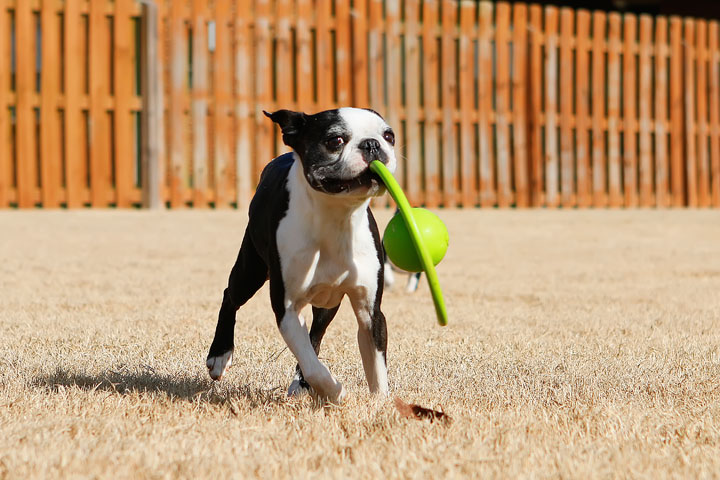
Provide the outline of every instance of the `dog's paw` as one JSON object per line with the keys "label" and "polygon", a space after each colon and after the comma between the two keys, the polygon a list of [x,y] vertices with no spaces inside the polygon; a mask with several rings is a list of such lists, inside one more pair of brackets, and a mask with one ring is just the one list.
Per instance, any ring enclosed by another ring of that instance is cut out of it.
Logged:
{"label": "dog's paw", "polygon": [[214,380],[221,380],[232,363],[233,351],[231,350],[219,356],[208,357],[206,364],[210,377]]}
{"label": "dog's paw", "polygon": [[302,375],[299,369],[296,372],[288,389],[287,395],[288,397],[297,396],[310,392],[311,388],[309,384],[305,380]]}
{"label": "dog's paw", "polygon": [[390,263],[386,261],[383,274],[384,288],[391,289],[395,282],[395,277]]}
{"label": "dog's paw", "polygon": [[416,291],[418,287],[420,279],[420,275],[416,274],[411,274],[408,279],[405,289],[407,293],[412,293]]}

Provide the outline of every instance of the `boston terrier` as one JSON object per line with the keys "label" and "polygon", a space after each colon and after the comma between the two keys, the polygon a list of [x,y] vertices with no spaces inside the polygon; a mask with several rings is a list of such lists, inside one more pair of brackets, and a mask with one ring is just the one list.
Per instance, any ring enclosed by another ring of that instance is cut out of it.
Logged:
{"label": "boston terrier", "polygon": [[[390,127],[378,113],[368,109],[340,108],[311,115],[285,110],[264,114],[281,127],[283,142],[294,150],[271,161],[263,170],[258,187],[249,207],[249,220],[237,259],[230,273],[228,285],[224,292],[217,325],[206,363],[211,379],[220,380],[231,364],[234,351],[234,330],[237,310],[269,279],[271,304],[281,336],[297,360],[296,374],[288,390],[290,396],[309,389],[324,400],[335,403],[342,401],[346,390],[318,358],[321,341],[343,298],[348,296],[358,324],[358,344],[370,392],[386,394],[388,390],[386,359],[387,337],[386,321],[381,309],[384,279],[384,252],[375,220],[369,206],[371,197],[385,194],[384,184],[369,168],[369,163],[377,158],[393,173],[397,164],[394,152],[395,135]],[[308,333],[301,311],[308,304],[312,306],[312,325]]]}

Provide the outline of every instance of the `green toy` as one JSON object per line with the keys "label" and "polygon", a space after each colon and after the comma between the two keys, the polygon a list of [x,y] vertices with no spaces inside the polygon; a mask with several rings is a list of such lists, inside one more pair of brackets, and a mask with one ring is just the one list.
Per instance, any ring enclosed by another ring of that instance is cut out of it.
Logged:
{"label": "green toy", "polygon": [[[403,265],[412,268],[407,271],[425,271],[433,299],[438,321],[441,326],[447,325],[448,315],[435,269],[435,265],[443,258],[448,244],[448,234],[444,225],[437,216],[424,209],[410,207],[409,203],[401,188],[389,170],[380,161],[376,160],[370,163],[370,169],[381,178],[397,205],[406,228],[402,228],[394,218],[386,230],[383,242],[389,257],[399,267],[405,269]],[[417,255],[412,255],[410,245],[412,245]],[[409,236],[410,242],[406,241]]]}

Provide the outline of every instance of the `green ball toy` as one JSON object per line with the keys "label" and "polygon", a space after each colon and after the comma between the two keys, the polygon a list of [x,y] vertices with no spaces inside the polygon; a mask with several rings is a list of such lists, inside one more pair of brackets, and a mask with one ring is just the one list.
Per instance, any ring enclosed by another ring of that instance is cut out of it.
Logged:
{"label": "green ball toy", "polygon": [[[404,220],[400,214],[396,214],[388,224],[384,232],[383,243],[388,256],[392,263],[401,269],[410,272],[420,272],[424,270],[423,265],[415,248]],[[446,227],[440,218],[432,212],[423,208],[412,208],[411,211],[423,242],[432,258],[433,265],[438,265],[445,255],[449,244],[449,235]]]}

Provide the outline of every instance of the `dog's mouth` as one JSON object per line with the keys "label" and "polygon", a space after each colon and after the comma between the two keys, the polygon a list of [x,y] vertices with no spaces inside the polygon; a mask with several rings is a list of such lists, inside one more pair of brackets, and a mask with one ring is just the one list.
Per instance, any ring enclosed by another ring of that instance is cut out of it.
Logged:
{"label": "dog's mouth", "polygon": [[322,192],[335,195],[340,194],[362,193],[367,196],[374,196],[384,193],[385,186],[379,176],[367,168],[356,177],[349,179],[327,178],[316,177],[308,178],[310,185],[315,189]]}

